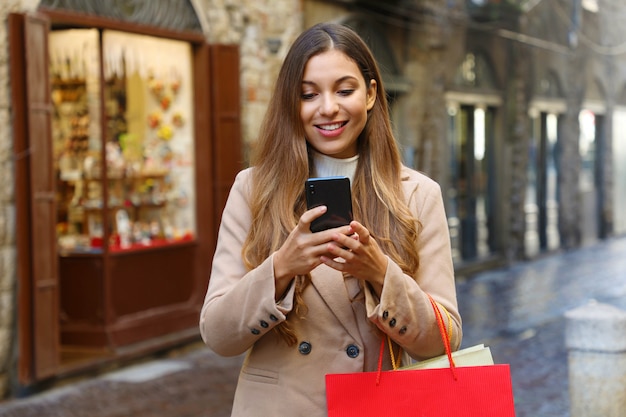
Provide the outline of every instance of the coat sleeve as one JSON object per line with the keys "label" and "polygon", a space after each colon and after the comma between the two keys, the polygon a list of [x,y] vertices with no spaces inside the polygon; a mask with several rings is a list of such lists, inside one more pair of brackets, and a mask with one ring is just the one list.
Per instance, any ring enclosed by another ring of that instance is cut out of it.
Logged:
{"label": "coat sleeve", "polygon": [[248,182],[250,175],[250,168],[238,174],[232,187],[223,213],[207,292],[201,312],[199,325],[202,338],[207,345],[218,354],[225,356],[239,355],[249,349],[256,341],[283,321],[292,308],[293,300],[293,287],[288,292],[278,305],[275,300],[275,287],[272,255],[253,270],[247,270],[242,259],[242,247],[250,228],[251,218],[248,200]]}
{"label": "coat sleeve", "polygon": [[436,356],[444,353],[444,347],[434,311],[427,296],[428,292],[439,304],[447,331],[452,334],[451,346],[453,350],[457,350],[461,344],[462,336],[461,318],[458,309],[449,234],[441,190],[438,184],[423,175],[409,200],[409,206],[419,221],[417,244],[419,259],[419,267],[415,278],[405,274],[395,262],[389,261],[380,300],[366,288],[366,301],[368,317],[373,322],[414,358],[420,360]]}

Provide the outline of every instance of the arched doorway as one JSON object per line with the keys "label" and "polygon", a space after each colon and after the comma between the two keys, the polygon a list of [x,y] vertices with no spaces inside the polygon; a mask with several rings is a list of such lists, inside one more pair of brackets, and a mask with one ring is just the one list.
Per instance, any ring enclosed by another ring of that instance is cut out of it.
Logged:
{"label": "arched doorway", "polygon": [[580,225],[581,245],[593,244],[600,238],[604,237],[605,233],[602,217],[602,208],[604,197],[602,162],[604,151],[604,144],[606,140],[606,104],[604,90],[597,80],[589,84],[585,96],[579,116],[580,133],[578,143],[578,147],[580,159],[580,167],[578,188],[580,197],[581,217]]}
{"label": "arched doorway", "polygon": [[525,253],[526,257],[532,257],[541,252],[557,249],[560,245],[560,239],[558,225],[558,212],[559,208],[558,193],[558,182],[559,170],[557,154],[557,147],[560,117],[566,110],[566,104],[562,92],[559,80],[555,72],[549,71],[545,76],[541,77],[535,87],[535,95],[530,104],[529,111],[531,126],[531,132],[527,170],[527,188],[525,198]]}
{"label": "arched doorway", "polygon": [[452,89],[446,95],[448,110],[448,133],[447,140],[449,155],[449,173],[446,203],[454,259],[456,263],[476,261],[490,257],[496,250],[496,183],[497,179],[495,163],[495,119],[501,100],[496,84],[493,68],[486,55],[479,50],[466,53],[465,58],[457,70]]}

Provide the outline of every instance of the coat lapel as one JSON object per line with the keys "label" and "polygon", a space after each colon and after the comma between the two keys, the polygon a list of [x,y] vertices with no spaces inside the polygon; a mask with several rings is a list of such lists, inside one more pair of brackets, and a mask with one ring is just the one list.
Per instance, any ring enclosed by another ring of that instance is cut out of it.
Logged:
{"label": "coat lapel", "polygon": [[312,284],[330,309],[351,336],[356,340],[361,340],[361,337],[346,287],[342,273],[323,264],[311,272]]}

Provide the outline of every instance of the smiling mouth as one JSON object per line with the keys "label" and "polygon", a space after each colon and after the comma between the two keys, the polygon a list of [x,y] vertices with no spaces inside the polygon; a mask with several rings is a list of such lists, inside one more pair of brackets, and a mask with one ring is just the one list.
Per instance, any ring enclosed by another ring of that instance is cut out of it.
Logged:
{"label": "smiling mouth", "polygon": [[346,122],[339,122],[337,123],[328,124],[322,125],[316,125],[316,127],[325,131],[331,131],[336,130],[346,125],[348,123]]}

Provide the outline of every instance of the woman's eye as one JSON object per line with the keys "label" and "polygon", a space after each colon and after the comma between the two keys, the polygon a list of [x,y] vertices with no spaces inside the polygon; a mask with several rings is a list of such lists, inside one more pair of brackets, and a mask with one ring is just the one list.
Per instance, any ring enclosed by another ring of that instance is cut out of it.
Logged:
{"label": "woman's eye", "polygon": [[301,98],[304,100],[310,100],[314,98],[315,96],[315,94],[313,93],[302,93]]}
{"label": "woman's eye", "polygon": [[342,96],[347,96],[351,95],[354,91],[354,89],[343,89],[338,91],[338,94]]}

